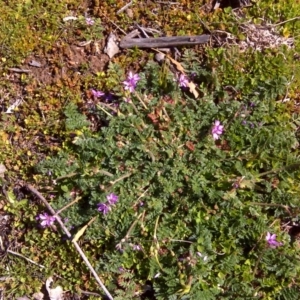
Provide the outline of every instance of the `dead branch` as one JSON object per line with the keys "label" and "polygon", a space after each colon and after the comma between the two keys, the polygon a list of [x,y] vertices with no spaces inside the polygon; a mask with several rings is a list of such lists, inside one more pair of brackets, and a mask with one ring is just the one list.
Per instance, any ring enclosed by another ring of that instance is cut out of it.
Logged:
{"label": "dead branch", "polygon": [[[113,298],[102,282],[97,273],[80,247],[77,242],[72,240],[73,243],[76,249],[84,261],[96,280],[103,290],[108,298],[111,300],[113,300]],[[42,201],[47,208],[51,213],[53,216],[55,215],[57,221],[63,230],[69,238],[71,238],[71,234],[67,228],[65,226],[59,215],[56,214],[56,213],[51,206],[47,201],[33,186],[27,184],[27,188]]]}
{"label": "dead branch", "polygon": [[135,48],[133,47],[142,48],[161,48],[181,46],[188,46],[206,43],[210,40],[210,35],[198,35],[196,36],[174,36],[168,37],[146,38],[123,38],[120,43],[120,47],[123,48]]}

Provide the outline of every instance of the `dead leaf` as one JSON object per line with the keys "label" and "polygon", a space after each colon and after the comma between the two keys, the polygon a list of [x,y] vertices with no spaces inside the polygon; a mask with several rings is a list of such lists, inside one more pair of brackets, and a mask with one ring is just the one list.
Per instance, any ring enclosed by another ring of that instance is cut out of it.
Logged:
{"label": "dead leaf", "polygon": [[46,288],[48,292],[50,300],[63,300],[63,290],[61,286],[58,286],[55,288],[54,289],[50,288],[51,283],[53,282],[53,278],[51,277],[49,277],[46,282]]}
{"label": "dead leaf", "polygon": [[195,146],[191,141],[187,141],[186,143],[186,147],[191,151],[194,151],[195,150]]}
{"label": "dead leaf", "polygon": [[244,180],[239,183],[239,187],[242,189],[246,188],[253,189],[255,185],[255,180]]}
{"label": "dead leaf", "polygon": [[189,83],[188,81],[188,85],[190,92],[195,96],[193,97],[198,98],[199,94],[197,90],[196,91],[196,86],[191,80]]}
{"label": "dead leaf", "polygon": [[[185,70],[180,63],[168,55],[165,56],[176,66],[176,67],[178,71],[184,74],[185,74]],[[153,50],[164,55],[165,55],[164,53],[154,48],[150,48]]]}
{"label": "dead leaf", "polygon": [[84,233],[87,228],[96,218],[97,217],[93,217],[89,222],[78,231],[72,240],[72,242],[77,242],[79,239]]}
{"label": "dead leaf", "polygon": [[167,57],[176,67],[178,71],[183,73],[184,75],[185,73],[185,71],[181,64],[177,61],[168,55],[167,56]]}
{"label": "dead leaf", "polygon": [[[168,55],[167,54],[167,58],[175,65],[177,70],[182,73],[185,74],[185,70],[181,64],[177,61]],[[193,82],[189,82],[188,85],[190,92],[195,96],[193,97],[198,98],[199,96],[199,94],[197,90],[196,91],[196,86]],[[161,51],[154,49],[156,52],[164,54]]]}
{"label": "dead leaf", "polygon": [[119,52],[119,48],[116,42],[117,40],[116,34],[110,33],[107,40],[106,48],[104,50],[105,53],[111,58]]}

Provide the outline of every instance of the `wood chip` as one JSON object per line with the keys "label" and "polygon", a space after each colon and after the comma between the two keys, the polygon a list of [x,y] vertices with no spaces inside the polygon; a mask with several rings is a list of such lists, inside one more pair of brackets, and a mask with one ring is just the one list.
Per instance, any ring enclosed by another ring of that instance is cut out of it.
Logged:
{"label": "wood chip", "polygon": [[105,49],[104,52],[111,58],[119,52],[119,47],[116,42],[117,42],[117,38],[115,34],[111,33],[110,33],[107,40],[107,44]]}

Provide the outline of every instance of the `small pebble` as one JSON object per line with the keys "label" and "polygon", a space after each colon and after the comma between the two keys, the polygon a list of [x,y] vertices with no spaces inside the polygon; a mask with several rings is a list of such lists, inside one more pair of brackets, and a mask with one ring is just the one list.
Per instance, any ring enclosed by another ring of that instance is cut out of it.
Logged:
{"label": "small pebble", "polygon": [[165,57],[165,54],[161,53],[156,53],[155,56],[156,61],[160,62],[164,61]]}

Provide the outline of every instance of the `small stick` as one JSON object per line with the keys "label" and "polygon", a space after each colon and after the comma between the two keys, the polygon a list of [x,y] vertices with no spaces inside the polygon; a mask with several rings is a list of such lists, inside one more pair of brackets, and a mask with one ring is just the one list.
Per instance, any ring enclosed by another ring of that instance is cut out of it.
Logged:
{"label": "small stick", "polygon": [[7,252],[14,255],[22,258],[35,265],[40,267],[41,268],[45,268],[45,266],[41,265],[30,259],[26,257],[21,254],[8,249],[7,248]]}
{"label": "small stick", "polygon": [[206,30],[210,33],[211,33],[211,31],[205,23],[203,22],[198,14],[196,14],[200,22]]}
{"label": "small stick", "polygon": [[210,36],[211,35],[200,35],[196,36],[172,36],[168,37],[146,38],[134,38],[130,39],[126,37],[121,40],[120,45],[121,48],[135,48],[133,47],[142,48],[161,48],[181,46],[188,46],[201,44],[209,42]]}
{"label": "small stick", "polygon": [[128,3],[120,9],[118,10],[116,14],[120,14],[121,13],[125,10],[132,5],[133,1],[131,1]]}
{"label": "small stick", "polygon": [[133,31],[128,34],[125,34],[127,35],[123,38],[125,39],[129,39],[134,38],[140,34],[138,29],[134,29]]}
{"label": "small stick", "polygon": [[272,25],[268,25],[271,27],[275,27],[286,23],[291,21],[298,20],[300,19],[300,16],[298,16],[293,18],[277,23]]}
{"label": "small stick", "polygon": [[139,197],[137,200],[137,203],[142,197],[146,196],[145,195],[148,191],[150,187],[148,187]]}
{"label": "small stick", "polygon": [[131,176],[132,174],[133,173],[128,173],[123,175],[117,179],[113,181],[110,181],[110,184],[113,185],[118,182],[122,180]]}
{"label": "small stick", "polygon": [[109,20],[110,24],[111,23],[117,28],[124,34],[126,35],[127,33],[115,23],[113,21]]}
{"label": "small stick", "polygon": [[99,107],[100,109],[101,110],[107,114],[109,116],[113,118],[113,115],[106,111],[101,105],[97,105],[98,109]]}
{"label": "small stick", "polygon": [[153,28],[148,28],[140,26],[139,27],[140,29],[146,32],[151,33],[151,34],[156,33],[160,35],[162,35],[162,32]]}
{"label": "small stick", "polygon": [[279,172],[287,170],[292,169],[298,168],[300,165],[300,163],[296,163],[283,167],[277,169],[273,169],[269,171],[264,172],[257,175],[257,177],[262,177],[269,174],[275,173],[279,173]]}
{"label": "small stick", "polygon": [[193,242],[184,240],[170,239],[171,242],[182,242],[186,243],[193,244]]}
{"label": "small stick", "polygon": [[138,221],[141,217],[142,216],[144,215],[145,211],[144,212],[140,214],[137,218],[131,225],[124,238],[121,239],[120,243],[117,244],[116,247],[117,250],[122,250],[122,243],[128,242],[126,241],[130,238],[130,234],[131,232],[134,228]]}
{"label": "small stick", "polygon": [[27,69],[13,68],[9,68],[7,69],[13,72],[20,73],[29,73],[32,71]]}
{"label": "small stick", "polygon": [[78,175],[79,175],[79,173],[73,172],[71,173],[70,173],[66,175],[61,176],[56,178],[55,181],[57,181],[72,177]]}
{"label": "small stick", "polygon": [[134,101],[130,101],[131,106],[133,107],[137,115],[140,113],[138,111],[137,108],[133,102]]}
{"label": "small stick", "polygon": [[139,26],[136,22],[135,26],[139,28],[137,29],[140,29],[142,31],[146,38],[149,38],[148,34],[146,32],[143,27]]}
{"label": "small stick", "polygon": [[78,202],[81,198],[82,197],[76,197],[73,201],[69,203],[65,206],[60,209],[56,212],[56,215],[53,215],[56,217],[63,211],[74,204],[74,203]]}
{"label": "small stick", "polygon": [[[45,268],[45,266],[38,264],[32,260],[22,255],[21,254],[8,249],[7,252],[13,255],[19,256],[19,257],[23,258],[31,263],[36,265],[40,267],[41,268]],[[87,291],[81,290],[80,288],[80,292],[83,294],[97,296],[101,296],[100,294]],[[13,277],[4,276],[6,277],[0,277],[0,281],[3,281],[11,278]],[[61,279],[62,277],[59,276]],[[59,275],[55,275],[57,276]]]}
{"label": "small stick", "polygon": [[80,289],[80,293],[87,295],[95,296],[99,297],[100,300],[101,295],[97,293],[86,291]]}
{"label": "small stick", "polygon": [[97,171],[102,174],[106,175],[110,177],[111,177],[115,176],[113,174],[108,172],[109,171],[102,170]]}
{"label": "small stick", "polygon": [[157,1],[155,2],[159,4],[172,5],[176,5],[181,3],[178,2],[171,2],[167,1],[169,2],[161,1]]}
{"label": "small stick", "polygon": [[144,107],[145,109],[149,109],[148,108],[137,92],[135,92],[135,95]]}
{"label": "small stick", "polygon": [[99,104],[98,102],[98,105],[106,107],[112,110],[113,112],[118,113],[118,110],[105,103],[100,102]]}
{"label": "small stick", "polygon": [[125,237],[120,241],[124,243],[125,242],[130,238],[130,235],[136,224],[141,217],[144,213],[141,213],[134,221],[131,225],[125,236]]}
{"label": "small stick", "polygon": [[[105,293],[107,297],[111,300],[113,300],[113,298],[102,282],[97,273],[80,247],[76,241],[72,241],[76,249],[86,264],[89,269],[92,273],[97,282],[101,287]],[[30,191],[40,199],[51,213],[52,215],[56,215],[56,213],[49,203],[47,201],[35,188],[28,184],[27,187]],[[59,216],[56,216],[56,219],[59,224],[68,237],[71,238],[71,234],[68,229],[67,229]]]}
{"label": "small stick", "polygon": [[160,248],[160,246],[158,242],[157,235],[157,229],[160,216],[158,216],[155,223],[154,233],[153,236],[153,240],[155,244],[155,248],[154,253],[156,260],[161,270],[163,270],[163,269],[159,261],[158,256],[158,251]]}

